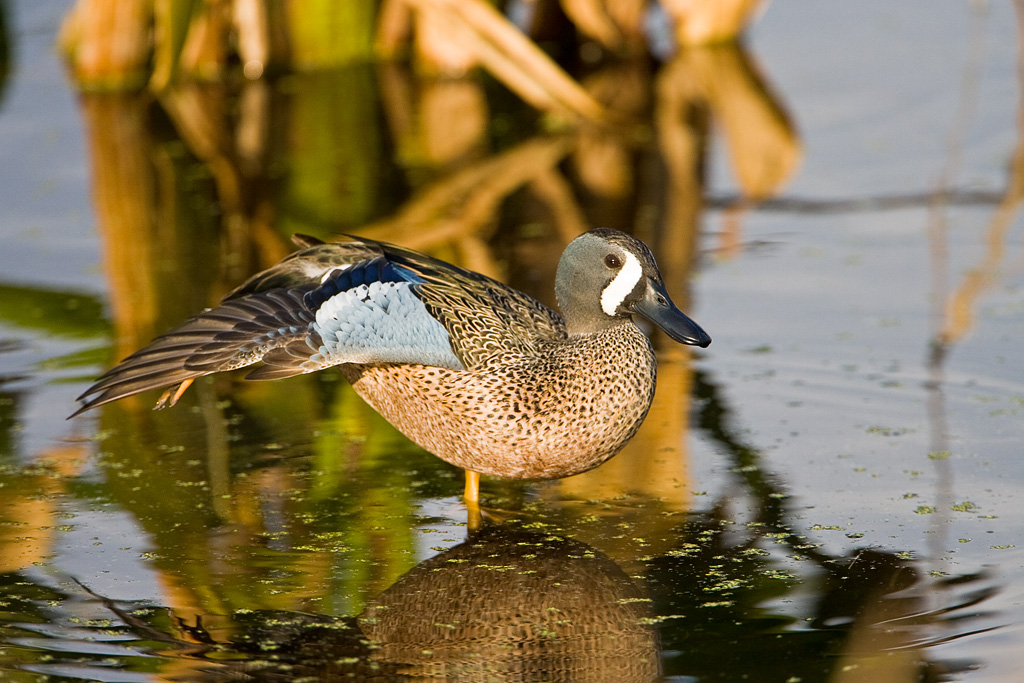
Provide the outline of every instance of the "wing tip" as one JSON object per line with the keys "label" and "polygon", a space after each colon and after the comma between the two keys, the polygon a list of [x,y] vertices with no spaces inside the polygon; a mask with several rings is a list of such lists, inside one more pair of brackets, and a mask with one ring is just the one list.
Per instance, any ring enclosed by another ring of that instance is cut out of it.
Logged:
{"label": "wing tip", "polygon": [[301,248],[308,248],[326,243],[323,240],[303,233],[294,233],[291,237],[291,241],[297,246]]}

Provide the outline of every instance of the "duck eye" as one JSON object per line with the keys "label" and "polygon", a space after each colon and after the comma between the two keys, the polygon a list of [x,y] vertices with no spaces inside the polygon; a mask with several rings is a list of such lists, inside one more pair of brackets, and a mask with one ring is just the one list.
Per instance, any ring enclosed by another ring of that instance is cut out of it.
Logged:
{"label": "duck eye", "polygon": [[621,261],[617,255],[609,253],[605,256],[604,261],[606,266],[612,269],[618,269],[621,265]]}

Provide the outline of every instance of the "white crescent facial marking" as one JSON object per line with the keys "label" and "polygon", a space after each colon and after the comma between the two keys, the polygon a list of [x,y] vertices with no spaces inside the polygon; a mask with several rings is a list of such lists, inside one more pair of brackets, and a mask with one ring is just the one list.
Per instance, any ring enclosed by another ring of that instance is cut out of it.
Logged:
{"label": "white crescent facial marking", "polygon": [[625,261],[617,275],[605,288],[601,297],[601,305],[604,312],[610,316],[616,315],[618,309],[627,295],[633,291],[643,274],[642,266],[634,255],[627,252],[625,256]]}

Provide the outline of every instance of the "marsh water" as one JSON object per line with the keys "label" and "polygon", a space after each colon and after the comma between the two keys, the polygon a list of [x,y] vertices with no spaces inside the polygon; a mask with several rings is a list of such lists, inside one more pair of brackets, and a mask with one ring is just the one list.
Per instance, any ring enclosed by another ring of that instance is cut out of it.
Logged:
{"label": "marsh water", "polygon": [[[0,113],[0,681],[456,680],[489,681],[1018,681],[1024,664],[1024,121],[1020,3],[776,0],[751,28],[744,44],[590,67],[580,82],[634,117],[619,130],[579,126],[539,114],[485,75],[430,81],[398,65],[371,64],[245,83],[194,85],[160,95],[76,91],[52,46],[67,2],[0,2],[5,53]],[[550,304],[556,257],[572,235],[598,224],[629,230],[652,245],[673,296],[715,339],[696,353],[655,335],[660,377],[654,405],[641,431],[622,454],[590,473],[556,482],[482,481],[485,525],[469,531],[460,472],[413,445],[368,408],[334,372],[263,384],[230,373],[197,383],[174,408],[155,412],[148,393],[67,420],[78,394],[104,369],[292,250],[288,235],[354,232],[413,246],[507,281]]]}

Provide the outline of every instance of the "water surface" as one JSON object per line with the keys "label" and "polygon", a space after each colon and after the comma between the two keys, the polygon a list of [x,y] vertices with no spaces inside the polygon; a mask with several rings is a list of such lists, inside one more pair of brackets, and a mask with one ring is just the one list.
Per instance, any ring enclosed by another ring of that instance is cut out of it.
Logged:
{"label": "water surface", "polygon": [[[442,675],[465,680],[1013,681],[1019,674],[1024,636],[1024,476],[1020,461],[1024,432],[1024,272],[1018,15],[1011,3],[786,2],[770,5],[742,50],[697,51],[659,65],[625,64],[587,74],[591,85],[633,100],[641,132],[624,136],[551,123],[486,78],[432,84],[379,64],[297,76],[238,89],[196,86],[161,97],[73,92],[51,47],[66,3],[1,4],[12,51],[0,111],[0,463],[0,678],[18,681],[392,680]],[[674,297],[716,340],[696,353],[659,338],[659,391],[647,423],[625,452],[592,473],[547,484],[483,480],[487,527],[470,535],[461,501],[461,473],[414,446],[365,406],[334,372],[263,385],[229,374],[198,383],[174,409],[153,412],[148,394],[66,421],[77,395],[104,369],[290,251],[287,234],[359,232],[415,246],[511,282],[549,304],[556,257],[571,234],[593,224],[629,229],[652,244]]]}

